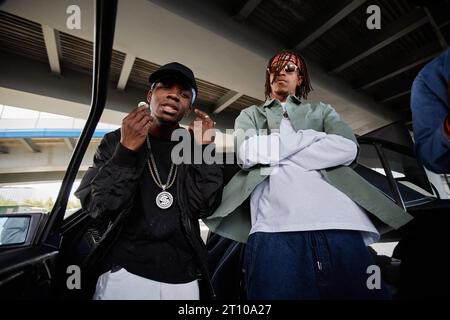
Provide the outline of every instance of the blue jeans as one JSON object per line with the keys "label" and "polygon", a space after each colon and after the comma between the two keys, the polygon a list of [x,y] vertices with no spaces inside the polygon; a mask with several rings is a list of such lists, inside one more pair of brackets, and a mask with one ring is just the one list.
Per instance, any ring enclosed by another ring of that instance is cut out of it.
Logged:
{"label": "blue jeans", "polygon": [[380,289],[369,289],[367,285],[368,279],[374,272],[367,273],[367,267],[375,264],[365,244],[359,231],[335,230],[325,230],[321,231],[289,232],[273,233],[257,232],[250,235],[247,243],[245,257],[247,298],[252,300],[281,299],[289,300],[296,299],[391,299],[390,294],[382,281]]}

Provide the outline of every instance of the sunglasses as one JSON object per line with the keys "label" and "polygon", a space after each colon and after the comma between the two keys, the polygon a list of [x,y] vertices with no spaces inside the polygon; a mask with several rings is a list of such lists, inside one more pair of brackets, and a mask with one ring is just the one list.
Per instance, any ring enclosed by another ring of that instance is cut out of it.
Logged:
{"label": "sunglasses", "polygon": [[[287,62],[289,63],[285,64],[283,68],[285,72],[290,73],[295,72],[295,71],[300,68],[295,64],[292,62]],[[270,73],[275,73],[276,71],[276,67],[274,66],[272,66],[266,69]]]}

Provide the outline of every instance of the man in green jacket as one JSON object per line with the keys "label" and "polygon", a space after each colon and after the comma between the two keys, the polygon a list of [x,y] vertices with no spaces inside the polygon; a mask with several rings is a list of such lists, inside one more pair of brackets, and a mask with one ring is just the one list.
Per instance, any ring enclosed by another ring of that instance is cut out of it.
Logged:
{"label": "man in green jacket", "polygon": [[238,159],[243,170],[237,173],[225,188],[222,203],[212,216],[204,221],[212,231],[237,241],[247,242],[245,262],[248,299],[385,299],[391,297],[383,284],[368,285],[369,266],[375,265],[366,246],[378,240],[380,233],[399,227],[411,220],[410,216],[347,166],[356,158],[358,147],[352,131],[331,106],[323,103],[313,104],[300,103],[312,91],[305,60],[295,52],[281,51],[271,58],[267,66],[265,91],[266,101],[262,106],[252,106],[242,111],[235,123]]}

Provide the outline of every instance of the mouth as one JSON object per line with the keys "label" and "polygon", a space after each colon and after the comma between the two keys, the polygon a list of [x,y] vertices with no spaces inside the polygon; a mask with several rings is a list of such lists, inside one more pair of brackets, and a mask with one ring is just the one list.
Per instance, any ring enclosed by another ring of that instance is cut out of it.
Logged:
{"label": "mouth", "polygon": [[178,113],[178,108],[176,106],[168,104],[164,104],[163,103],[162,108],[164,112],[172,115]]}

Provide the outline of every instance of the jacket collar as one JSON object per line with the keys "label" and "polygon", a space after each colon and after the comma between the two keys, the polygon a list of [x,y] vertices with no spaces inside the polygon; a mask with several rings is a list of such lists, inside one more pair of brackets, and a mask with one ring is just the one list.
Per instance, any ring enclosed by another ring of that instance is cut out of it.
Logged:
{"label": "jacket collar", "polygon": [[[292,102],[298,105],[301,104],[301,100],[295,96],[293,95],[289,95],[286,101],[288,102]],[[280,102],[276,99],[274,99],[268,98],[262,106],[264,107],[262,108],[271,107],[276,101]]]}

